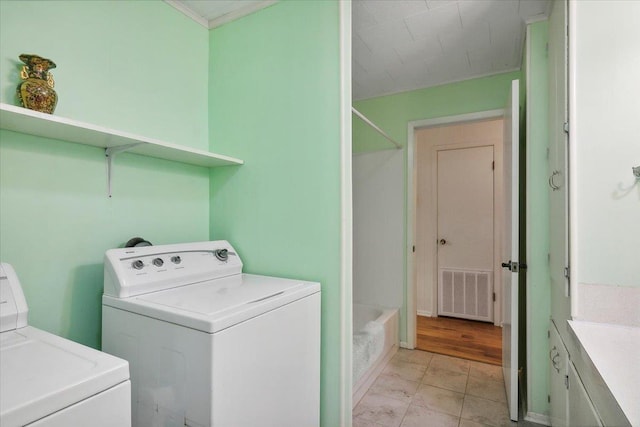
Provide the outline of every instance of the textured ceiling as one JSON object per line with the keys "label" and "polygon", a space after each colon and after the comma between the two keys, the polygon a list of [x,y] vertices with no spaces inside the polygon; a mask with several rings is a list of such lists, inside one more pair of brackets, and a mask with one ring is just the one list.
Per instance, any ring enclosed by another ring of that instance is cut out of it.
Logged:
{"label": "textured ceiling", "polygon": [[521,62],[526,20],[546,14],[550,6],[550,0],[353,0],[352,5],[352,49],[353,99],[361,99],[444,84],[450,82],[519,69]]}
{"label": "textured ceiling", "polygon": [[[525,28],[525,21],[548,14],[551,0],[352,0],[352,64],[353,96],[356,100],[422,88],[519,69],[521,65]],[[238,18],[275,2],[262,0],[164,0],[209,28]],[[287,0],[292,1],[321,1],[317,0]]]}

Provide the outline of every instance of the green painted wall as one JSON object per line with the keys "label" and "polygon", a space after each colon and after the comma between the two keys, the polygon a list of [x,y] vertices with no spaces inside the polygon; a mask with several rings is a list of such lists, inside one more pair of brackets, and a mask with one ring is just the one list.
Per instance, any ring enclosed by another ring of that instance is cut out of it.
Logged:
{"label": "green painted wall", "polygon": [[[207,169],[128,154],[120,154],[115,161],[114,197],[107,199],[105,157],[101,149],[0,130],[0,260],[13,264],[22,282],[30,309],[29,321],[33,325],[93,347],[100,345],[102,279],[104,250],[122,245],[129,237],[141,235],[157,244],[209,239],[209,173]],[[162,2],[82,1],[0,1],[0,101],[12,104],[21,66],[17,56],[22,53],[36,53],[54,60],[58,66],[54,72],[59,99],[57,115],[199,148],[207,148],[208,68],[208,31]]]}
{"label": "green painted wall", "polygon": [[[408,122],[413,121],[504,108],[512,80],[520,78],[520,72],[510,72],[461,82],[355,102],[354,106],[398,142],[406,146]],[[358,118],[353,116],[353,152],[364,152],[390,148],[390,143],[375,133]],[[400,341],[406,341],[406,293],[407,279],[405,274],[404,283],[398,285],[403,287],[405,295],[401,314]],[[403,211],[406,219],[406,165],[405,167],[405,188],[404,205],[396,207]],[[406,222],[403,231],[406,236]],[[406,243],[404,257],[406,261]],[[404,164],[406,164],[406,152]]]}
{"label": "green painted wall", "polygon": [[548,378],[548,341],[547,332],[550,316],[550,274],[547,256],[549,252],[549,218],[547,214],[549,207],[548,195],[547,148],[549,144],[548,113],[549,94],[548,79],[548,62],[546,46],[548,38],[548,21],[530,24],[529,37],[526,44],[529,55],[529,63],[525,71],[528,83],[527,106],[527,209],[527,297],[528,349],[530,356],[527,378],[530,396],[528,398],[529,406],[528,411],[540,414],[549,414],[549,407],[547,397],[549,391]]}
{"label": "green painted wall", "polygon": [[339,2],[282,2],[210,32],[210,88],[209,95],[211,149],[242,158],[245,166],[211,170],[211,238],[230,240],[242,256],[246,272],[319,281],[322,286],[321,425],[328,427],[340,425],[340,271],[341,265],[340,242],[340,103]]}
{"label": "green painted wall", "polygon": [[[406,145],[407,137],[407,125],[409,121],[463,114],[487,110],[503,108],[507,98],[508,88],[511,81],[520,77],[520,71],[501,74],[418,90],[354,102],[354,106],[401,144]],[[367,134],[373,136],[369,128],[358,118],[354,116],[353,123],[353,152],[364,152],[390,148],[391,144],[381,137],[367,138]]]}

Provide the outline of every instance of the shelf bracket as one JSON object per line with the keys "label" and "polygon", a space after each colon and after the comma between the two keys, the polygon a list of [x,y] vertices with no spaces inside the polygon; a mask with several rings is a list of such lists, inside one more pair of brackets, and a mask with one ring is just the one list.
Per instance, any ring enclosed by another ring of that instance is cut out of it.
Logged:
{"label": "shelf bracket", "polygon": [[112,196],[112,172],[113,160],[117,154],[124,152],[134,147],[143,144],[141,143],[134,143],[126,145],[105,148],[105,154],[107,162],[107,171],[108,197],[111,198]]}

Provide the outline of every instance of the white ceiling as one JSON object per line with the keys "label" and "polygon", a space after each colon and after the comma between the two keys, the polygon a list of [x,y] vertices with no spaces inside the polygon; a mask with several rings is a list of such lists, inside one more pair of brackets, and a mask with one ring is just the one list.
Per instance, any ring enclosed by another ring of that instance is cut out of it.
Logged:
{"label": "white ceiling", "polygon": [[353,99],[361,99],[444,84],[450,82],[519,69],[521,64],[525,27],[525,21],[548,13],[551,0],[352,0],[352,55]]}
{"label": "white ceiling", "polygon": [[[352,0],[352,64],[353,96],[356,100],[439,85],[451,82],[520,69],[526,21],[548,15],[551,0]],[[164,0],[209,29],[273,4],[275,0]]]}

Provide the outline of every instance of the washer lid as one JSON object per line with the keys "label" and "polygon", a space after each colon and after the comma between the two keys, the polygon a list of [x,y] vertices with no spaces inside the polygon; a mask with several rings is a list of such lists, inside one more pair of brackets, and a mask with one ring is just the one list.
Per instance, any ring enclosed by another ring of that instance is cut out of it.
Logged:
{"label": "washer lid", "polygon": [[0,416],[2,427],[23,426],[108,389],[129,379],[129,369],[126,361],[29,326],[17,330],[0,333]]}
{"label": "washer lid", "polygon": [[115,298],[103,295],[103,304],[210,333],[216,332],[320,291],[320,283],[245,274],[239,274],[234,276],[203,282],[129,298]]}

